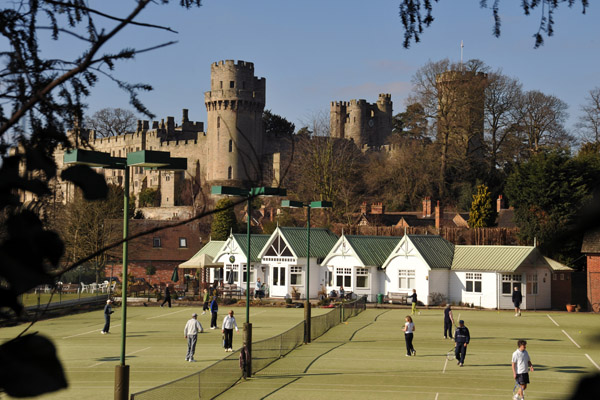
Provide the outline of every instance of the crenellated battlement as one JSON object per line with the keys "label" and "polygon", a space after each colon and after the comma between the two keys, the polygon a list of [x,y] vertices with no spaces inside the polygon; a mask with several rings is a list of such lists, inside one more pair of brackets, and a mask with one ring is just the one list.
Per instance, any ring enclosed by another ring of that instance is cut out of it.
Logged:
{"label": "crenellated battlement", "polygon": [[246,69],[253,72],[254,70],[254,66],[253,62],[249,62],[238,60],[237,63],[233,60],[220,60],[222,61],[215,62],[211,64],[211,70],[215,69],[230,68],[234,67],[240,69]]}
{"label": "crenellated battlement", "polygon": [[381,93],[383,94],[379,94],[378,98],[378,102],[391,102],[391,94],[387,93]]}

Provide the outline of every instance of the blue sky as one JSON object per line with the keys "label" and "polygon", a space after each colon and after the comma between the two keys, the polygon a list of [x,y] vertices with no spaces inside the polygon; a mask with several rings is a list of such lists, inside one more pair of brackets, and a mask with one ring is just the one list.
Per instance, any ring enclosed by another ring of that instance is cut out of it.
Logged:
{"label": "blue sky", "polygon": [[[202,8],[186,10],[175,5],[155,6],[143,13],[138,20],[172,27],[178,34],[139,28],[129,28],[119,36],[110,49],[116,50],[116,45],[143,48],[171,40],[179,40],[176,45],[139,55],[135,60],[117,63],[115,76],[126,81],[151,83],[155,91],[142,94],[141,99],[159,119],[174,116],[178,122],[183,108],[189,108],[189,119],[206,122],[204,92],[210,89],[210,66],[212,62],[228,59],[251,61],[255,66],[255,74],[267,80],[267,108],[293,122],[298,129],[320,112],[328,113],[330,101],[362,98],[374,103],[379,93],[391,93],[395,113],[402,112],[411,89],[411,76],[427,62],[447,58],[460,61],[460,41],[464,40],[464,59],[479,58],[493,69],[502,68],[504,74],[519,79],[525,90],[537,90],[557,96],[569,105],[568,129],[574,124],[588,91],[600,85],[600,5],[593,2],[584,16],[578,3],[570,9],[562,5],[555,16],[555,33],[540,49],[534,49],[533,35],[538,29],[540,9],[526,18],[516,1],[501,1],[502,34],[499,40],[492,36],[493,19],[490,9],[480,9],[478,0],[442,0],[434,5],[434,23],[422,34],[422,41],[407,50],[402,47],[403,32],[398,12],[399,0],[312,0],[294,1],[272,0],[204,0]],[[90,114],[104,107],[130,108],[127,97],[110,81],[102,79],[88,100]],[[111,1],[111,7],[131,7],[132,2]]]}

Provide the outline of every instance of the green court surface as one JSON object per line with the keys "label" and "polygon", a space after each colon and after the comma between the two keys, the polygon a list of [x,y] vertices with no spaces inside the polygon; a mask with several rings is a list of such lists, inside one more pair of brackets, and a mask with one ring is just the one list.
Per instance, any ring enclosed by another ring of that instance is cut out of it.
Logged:
{"label": "green court surface", "polygon": [[[200,315],[198,319],[204,327],[205,333],[199,335],[196,350],[196,363],[185,362],[187,342],[183,335],[184,325],[194,311],[201,314],[201,307],[131,307],[127,308],[127,363],[131,371],[130,393],[141,391],[193,373],[232,353],[224,353],[221,329],[210,330],[210,314]],[[36,323],[28,332],[38,332],[52,338],[68,377],[69,389],[39,397],[43,399],[82,400],[113,399],[115,366],[119,363],[121,348],[121,307],[116,307],[112,316],[110,334],[103,336],[100,332],[104,325],[103,311],[101,310],[46,320]],[[252,308],[250,315],[254,341],[274,336],[283,332],[301,322],[304,317],[304,309],[268,307]],[[233,308],[240,331],[234,334],[233,343],[235,349],[242,346],[242,328],[245,321],[245,308],[221,306],[217,322],[219,327],[228,310]],[[5,341],[13,338],[24,329],[26,325],[0,329],[0,341]],[[313,316],[330,311],[328,309],[313,309]]]}
{"label": "green court surface", "polygon": [[526,339],[535,370],[530,376],[531,382],[526,393],[526,399],[566,399],[579,378],[600,369],[600,344],[597,336],[600,331],[600,315],[543,312],[523,313],[523,317],[516,317],[510,312],[455,310],[454,315],[464,319],[472,337],[464,367],[459,367],[455,361],[447,361],[445,355],[453,346],[453,341],[443,339],[442,310],[425,310],[414,318],[416,328],[414,342],[417,357],[406,357],[402,328],[407,310],[368,309],[344,324],[336,327],[311,344],[303,346],[258,373],[253,378],[237,384],[218,399],[404,399],[429,399],[433,400],[468,399],[511,399],[514,383],[511,367],[511,356],[517,345],[517,339]]}
{"label": "green court surface", "polygon": [[[510,363],[517,339],[527,339],[530,356],[535,368],[526,395],[528,399],[564,399],[581,376],[600,369],[600,316],[586,313],[526,312],[520,318],[509,312],[454,310],[455,319],[464,319],[472,337],[464,367],[458,367],[455,362],[447,362],[445,354],[453,345],[452,341],[443,339],[442,310],[424,310],[414,318],[416,357],[406,357],[402,329],[407,310],[366,309],[363,313],[332,329],[311,344],[302,346],[249,379],[240,383],[221,395],[218,399],[399,399],[510,399],[513,381]],[[209,330],[209,314],[198,316],[206,331],[199,338],[196,353],[197,363],[185,363],[186,341],[183,336],[183,327],[193,311],[200,313],[199,308],[128,307],[127,363],[131,368],[131,392],[141,391],[193,373],[228,355],[221,347],[221,330]],[[32,329],[53,338],[68,376],[70,389],[40,397],[44,399],[113,399],[114,370],[119,361],[120,349],[120,308],[116,308],[109,336],[99,334],[104,322],[101,310],[38,322]],[[304,310],[267,307],[252,307],[251,314],[254,342],[279,334],[303,320]],[[234,334],[234,348],[240,347],[242,339],[241,327],[245,319],[245,308],[234,308],[240,331]],[[0,329],[0,341],[12,339],[24,326]],[[218,321],[219,326],[229,307],[222,306]],[[313,309],[313,315],[325,313],[328,309]]]}

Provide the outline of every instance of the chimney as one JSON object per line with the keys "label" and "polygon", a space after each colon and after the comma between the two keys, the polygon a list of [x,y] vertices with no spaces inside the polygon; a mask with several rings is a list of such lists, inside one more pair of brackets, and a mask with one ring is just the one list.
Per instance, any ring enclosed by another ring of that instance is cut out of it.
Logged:
{"label": "chimney", "polygon": [[435,209],[435,225],[436,229],[440,229],[442,222],[444,213],[443,208],[440,204],[440,202],[438,199],[437,204],[437,205]]}
{"label": "chimney", "polygon": [[384,207],[382,202],[376,202],[378,203],[373,203],[371,207],[371,214],[383,214],[384,212]]}
{"label": "chimney", "polygon": [[504,209],[504,201],[502,195],[499,195],[498,199],[497,200],[497,211],[499,214],[500,210]]}
{"label": "chimney", "polygon": [[188,115],[188,109],[183,109],[182,112],[182,125],[183,125],[188,122],[189,122]]}
{"label": "chimney", "polygon": [[368,209],[367,202],[365,201],[363,202],[362,203],[360,209],[361,214],[367,214]]}
{"label": "chimney", "polygon": [[422,216],[423,218],[432,216],[431,215],[431,199],[429,196],[425,196],[423,200],[423,214]]}

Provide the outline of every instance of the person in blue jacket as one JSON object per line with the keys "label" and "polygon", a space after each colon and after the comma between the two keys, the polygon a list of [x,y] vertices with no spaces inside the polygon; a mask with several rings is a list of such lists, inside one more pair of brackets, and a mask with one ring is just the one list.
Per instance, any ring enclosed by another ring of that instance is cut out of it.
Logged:
{"label": "person in blue jacket", "polygon": [[461,367],[463,366],[467,350],[467,347],[470,341],[470,334],[468,328],[464,325],[464,321],[460,319],[459,325],[456,329],[454,338],[455,342],[455,355],[457,360],[457,364]]}
{"label": "person in blue jacket", "polygon": [[210,304],[211,318],[211,328],[209,329],[214,329],[218,328],[217,323],[218,305],[217,301],[216,296],[213,296],[213,298]]}

